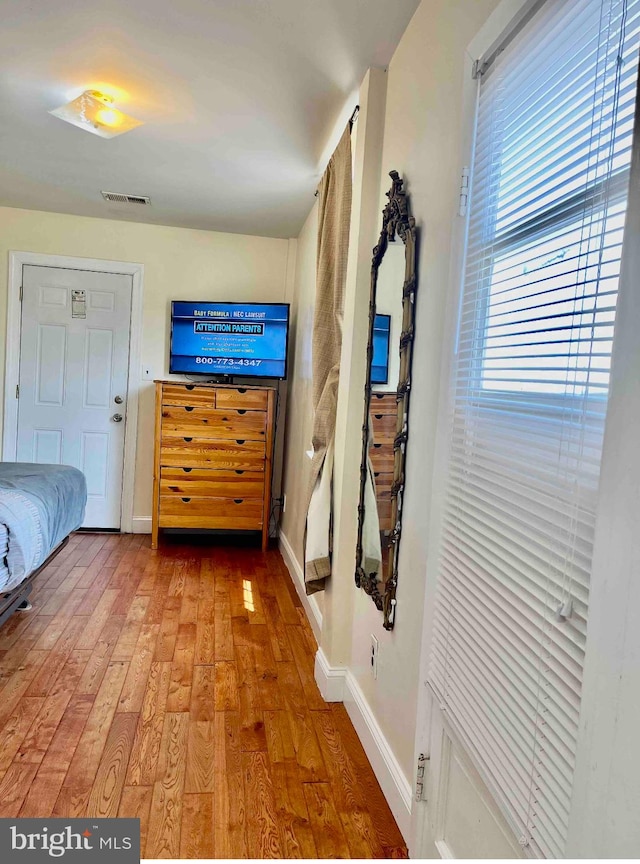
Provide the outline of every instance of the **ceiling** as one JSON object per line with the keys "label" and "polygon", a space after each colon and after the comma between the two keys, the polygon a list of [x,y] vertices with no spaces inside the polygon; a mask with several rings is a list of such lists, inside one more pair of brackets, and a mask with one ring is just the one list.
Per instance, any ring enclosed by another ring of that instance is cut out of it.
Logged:
{"label": "ceiling", "polygon": [[[309,210],[326,155],[323,151],[338,121],[347,119],[368,66],[386,66],[420,0],[178,0],[174,4],[148,0],[0,0],[0,205],[107,218],[276,237],[296,236]],[[88,89],[102,90],[114,96],[114,106],[144,122],[141,127],[114,139],[103,139],[65,123],[47,113]],[[103,201],[101,190],[151,196],[151,206],[116,204]]]}

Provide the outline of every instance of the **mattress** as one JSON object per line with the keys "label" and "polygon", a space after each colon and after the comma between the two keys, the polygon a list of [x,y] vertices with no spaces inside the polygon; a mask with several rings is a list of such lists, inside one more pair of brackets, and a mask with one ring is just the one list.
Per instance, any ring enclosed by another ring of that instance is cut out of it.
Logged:
{"label": "mattress", "polygon": [[0,591],[7,592],[18,585],[45,560],[57,545],[71,532],[79,528],[83,521],[87,495],[86,482],[83,473],[71,466],[0,462]]}

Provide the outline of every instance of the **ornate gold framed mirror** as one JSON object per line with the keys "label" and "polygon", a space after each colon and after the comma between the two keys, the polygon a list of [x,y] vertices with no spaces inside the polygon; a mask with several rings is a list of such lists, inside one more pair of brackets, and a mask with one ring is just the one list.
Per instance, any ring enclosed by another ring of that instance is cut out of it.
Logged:
{"label": "ornate gold framed mirror", "polygon": [[383,613],[383,625],[388,631],[394,628],[405,477],[405,454],[408,438],[408,425],[415,315],[416,277],[416,230],[402,180],[396,171],[390,171],[392,184],[384,210],[380,238],[373,251],[369,313],[369,331],[358,516],[358,535],[356,553],[356,585],[364,590]]}

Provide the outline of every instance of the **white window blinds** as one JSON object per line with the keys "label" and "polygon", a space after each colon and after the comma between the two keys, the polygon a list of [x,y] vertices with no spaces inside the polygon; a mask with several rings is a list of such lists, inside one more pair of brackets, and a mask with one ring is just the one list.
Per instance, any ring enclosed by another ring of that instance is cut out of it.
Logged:
{"label": "white window blinds", "polygon": [[570,806],[586,635],[593,535],[634,120],[640,22],[640,0],[547,0],[512,38],[481,76],[465,275],[457,342],[449,465],[430,679],[441,704],[530,856],[563,856]]}

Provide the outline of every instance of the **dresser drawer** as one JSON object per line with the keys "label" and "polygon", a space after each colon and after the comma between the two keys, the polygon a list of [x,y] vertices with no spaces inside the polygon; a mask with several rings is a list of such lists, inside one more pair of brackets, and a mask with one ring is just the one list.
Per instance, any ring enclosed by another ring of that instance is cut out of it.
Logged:
{"label": "dresser drawer", "polygon": [[265,441],[207,439],[186,437],[187,438],[163,439],[160,449],[160,467],[181,467],[225,469],[257,471],[263,472],[265,460]]}
{"label": "dresser drawer", "polygon": [[224,498],[189,496],[160,495],[159,522],[160,527],[184,527],[216,529],[258,530],[262,528],[263,503],[261,499]]}
{"label": "dresser drawer", "polygon": [[152,548],[158,548],[159,530],[171,528],[261,532],[263,552],[267,549],[269,538],[269,519],[271,496],[272,457],[275,421],[273,407],[275,392],[273,388],[174,381],[158,382],[156,386],[154,461],[154,501],[152,523]]}
{"label": "dresser drawer", "polygon": [[390,499],[387,501],[378,500],[377,503],[379,525],[380,531],[391,531],[393,527],[392,524],[392,503]]}
{"label": "dresser drawer", "polygon": [[370,412],[371,431],[373,436],[374,443],[389,442],[393,442],[396,434],[397,418],[397,414],[394,410],[394,414],[376,413]]}
{"label": "dresser drawer", "polygon": [[164,384],[162,390],[162,405],[168,405],[185,406],[215,407],[215,389],[189,384]]}
{"label": "dresser drawer", "polygon": [[378,414],[390,414],[397,415],[397,398],[395,393],[388,394],[372,392],[370,400],[370,413],[375,415]]}
{"label": "dresser drawer", "polygon": [[201,468],[163,467],[160,474],[160,495],[165,496],[177,495],[178,497],[203,496],[229,498],[262,498],[264,494],[264,472],[254,471],[232,470],[234,471],[203,469]]}
{"label": "dresser drawer", "polygon": [[222,410],[194,407],[162,406],[162,439],[190,437],[209,438],[228,438],[246,440],[264,440],[266,433],[266,414],[258,411],[238,410],[230,409]]}
{"label": "dresser drawer", "polygon": [[392,507],[391,488],[393,481],[393,473],[379,473],[374,476],[375,485],[376,503],[380,528],[383,531],[390,531],[392,527],[391,521]]}
{"label": "dresser drawer", "polygon": [[260,390],[253,390],[245,388],[221,388],[216,391],[216,407],[221,408],[232,407],[230,408],[248,409],[266,411],[268,402],[268,393]]}
{"label": "dresser drawer", "polygon": [[394,453],[392,444],[383,443],[385,444],[375,444],[370,447],[369,452],[372,468],[375,473],[393,473],[394,467]]}
{"label": "dresser drawer", "polygon": [[393,480],[394,476],[392,472],[374,472],[375,493],[377,498],[390,498],[391,489],[393,484]]}

